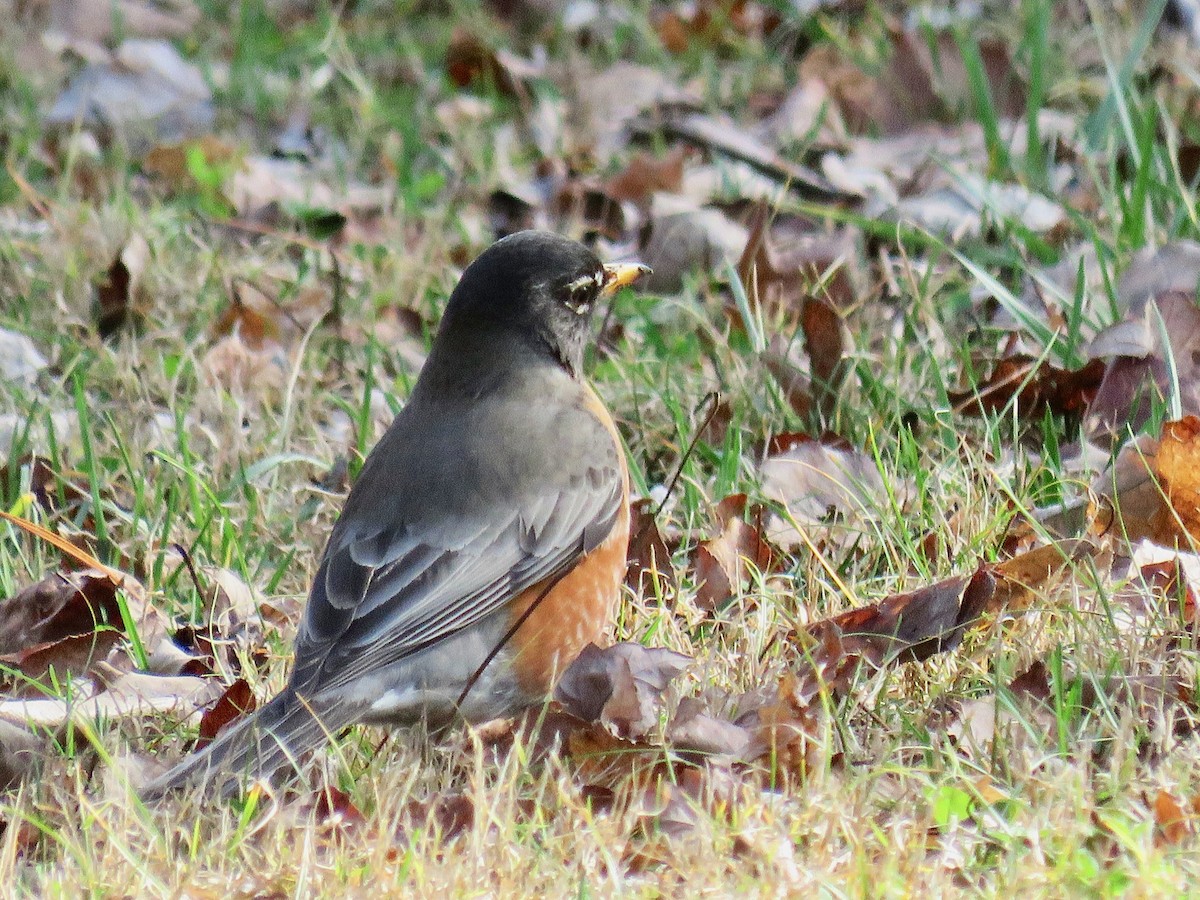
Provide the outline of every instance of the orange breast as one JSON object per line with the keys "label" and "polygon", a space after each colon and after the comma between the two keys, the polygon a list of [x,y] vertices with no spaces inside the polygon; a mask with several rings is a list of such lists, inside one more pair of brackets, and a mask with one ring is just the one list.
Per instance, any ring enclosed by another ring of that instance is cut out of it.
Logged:
{"label": "orange breast", "polygon": [[[601,421],[612,436],[620,459],[622,486],[621,508],[611,533],[554,586],[513,636],[512,645],[516,652],[513,662],[514,672],[523,691],[532,696],[548,695],[554,681],[588,643],[600,641],[611,622],[626,570],[630,520],[628,496],[628,472],[615,423],[597,395],[588,387],[586,408]],[[538,599],[547,586],[544,582],[525,591],[514,600],[510,608],[511,621],[516,622]]]}

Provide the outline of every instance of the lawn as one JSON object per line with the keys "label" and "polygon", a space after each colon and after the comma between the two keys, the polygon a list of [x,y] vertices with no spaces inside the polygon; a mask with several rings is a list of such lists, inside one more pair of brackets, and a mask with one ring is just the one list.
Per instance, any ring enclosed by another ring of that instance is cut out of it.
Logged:
{"label": "lawn", "polygon": [[[1200,755],[1196,732],[1200,569],[1200,218],[1200,42],[1184,2],[1035,1],[913,5],[872,0],[704,0],[668,2],[181,0],[0,0],[0,512],[0,825],[0,893],[17,896],[653,896],[1174,895],[1200,875]],[[461,270],[499,236],[534,226],[586,241],[604,261],[645,261],[655,274],[596,313],[587,372],[617,421],[637,502],[627,582],[608,650],[567,673],[557,699],[523,718],[438,734],[351,727],[314,758],[301,781],[219,801],[188,793],[145,805],[137,788],[286,681],[295,627],[324,542],[366,454],[405,402]]]}

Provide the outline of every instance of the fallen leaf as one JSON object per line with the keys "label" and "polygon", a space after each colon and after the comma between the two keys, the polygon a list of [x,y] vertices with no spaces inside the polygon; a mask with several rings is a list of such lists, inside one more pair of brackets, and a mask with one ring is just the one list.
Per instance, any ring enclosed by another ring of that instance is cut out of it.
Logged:
{"label": "fallen leaf", "polygon": [[646,232],[641,243],[641,257],[653,270],[645,280],[645,289],[652,292],[671,293],[679,291],[688,275],[709,275],[721,271],[726,264],[736,261],[746,243],[747,233],[745,227],[733,221],[719,210],[697,206],[691,202],[671,195],[656,194],[652,203]]}
{"label": "fallen leaf", "polygon": [[604,649],[589,644],[561,676],[555,691],[555,698],[567,712],[587,722],[600,722],[615,735],[625,739],[637,740],[658,724],[663,694],[669,682],[691,662],[690,657],[664,648],[647,648],[637,643],[619,643]]}
{"label": "fallen leaf", "polygon": [[627,146],[631,123],[643,112],[661,105],[682,106],[699,106],[703,98],[675,84],[662,68],[625,61],[619,61],[598,71],[581,65],[573,71],[568,89],[573,101],[569,103],[568,156],[592,159],[601,167],[624,152]]}
{"label": "fallen leaf", "polygon": [[850,641],[864,652],[864,657],[878,666],[890,658],[919,661],[957,647],[967,629],[976,623],[992,601],[996,588],[995,570],[982,565],[971,578],[960,577],[950,578],[912,592],[893,595],[874,605],[851,610],[809,627],[810,634],[822,628],[836,628],[844,641]]}
{"label": "fallen leaf", "polygon": [[650,136],[660,132],[670,138],[682,141],[715,155],[743,163],[770,179],[778,186],[789,188],[805,198],[826,200],[841,196],[836,187],[823,175],[783,156],[729,117],[692,112],[679,105],[673,105],[661,115],[641,117],[634,125],[635,132]]}
{"label": "fallen leaf", "polygon": [[721,530],[716,536],[699,544],[692,555],[696,584],[695,603],[701,609],[711,613],[735,596],[754,571],[765,574],[774,570],[780,556],[765,538],[762,529],[763,511],[760,507],[749,511],[755,521],[749,524],[745,519],[747,498],[745,494],[737,494],[724,498],[717,506],[715,512]]}
{"label": "fallen leaf", "polygon": [[198,736],[193,749],[200,750],[207,746],[229,725],[256,709],[257,703],[248,683],[244,679],[238,678],[224,691],[213,705],[204,712],[200,721]]}
{"label": "fallen leaf", "polygon": [[433,832],[444,845],[475,827],[476,816],[474,800],[467,796],[455,793],[435,796],[426,800],[412,801],[406,805],[395,838],[397,845],[404,847],[411,846],[415,832]]}
{"label": "fallen leaf", "polygon": [[526,82],[543,74],[542,66],[501,49],[491,49],[478,35],[456,26],[446,51],[445,64],[447,73],[453,83],[461,88],[483,85],[493,87],[506,96],[526,98],[528,94]]}
{"label": "fallen leaf", "polygon": [[367,824],[366,818],[353,802],[347,793],[331,785],[324,785],[316,794],[315,802],[311,806],[312,815],[317,825],[327,828],[333,827],[345,831],[353,831]]}
{"label": "fallen leaf", "polygon": [[87,674],[96,663],[106,658],[122,637],[120,632],[110,628],[101,628],[91,632],[68,636],[26,647],[18,651],[0,655],[0,691],[11,697],[39,696],[58,690],[75,676]]}
{"label": "fallen leaf", "polygon": [[1200,416],[1200,309],[1197,305],[1195,285],[1186,291],[1168,290],[1139,301],[1143,291],[1152,289],[1140,283],[1136,290],[1130,289],[1131,309],[1125,319],[1098,334],[1089,346],[1088,355],[1094,360],[1105,358],[1109,360],[1095,397],[1088,410],[1085,427],[1093,441],[1106,436],[1111,442],[1139,432],[1152,415],[1154,406],[1170,396],[1173,384],[1178,386],[1182,414]]}
{"label": "fallen leaf", "polygon": [[107,684],[95,684],[89,680],[75,682],[73,696],[69,698],[0,699],[0,718],[19,723],[56,729],[75,721],[93,726],[98,722],[118,721],[148,715],[164,714],[179,722],[200,718],[201,712],[221,693],[221,685],[216,680],[191,676],[160,676],[143,673],[123,673]]}
{"label": "fallen leaf", "polygon": [[131,39],[123,42],[108,61],[91,63],[72,79],[43,117],[43,123],[50,129],[69,129],[79,125],[119,133],[132,145],[157,144],[211,132],[214,116],[211,92],[201,72],[185,60],[171,44],[163,40]]}
{"label": "fallen leaf", "polygon": [[677,590],[677,578],[672,562],[672,554],[657,525],[653,501],[649,498],[641,498],[631,505],[632,522],[630,539],[627,554],[627,569],[625,583],[640,597],[647,593],[657,593],[660,585],[664,596]]}
{"label": "fallen leaf", "polygon": [[1188,813],[1183,807],[1167,790],[1159,789],[1152,804],[1152,809],[1156,828],[1155,845],[1159,847],[1179,845],[1194,831],[1194,816]]}
{"label": "fallen leaf", "polygon": [[989,375],[974,389],[958,392],[949,392],[948,396],[957,413],[977,416],[998,414],[1012,404],[1017,414],[1025,421],[1040,422],[1047,412],[1057,415],[1081,417],[1100,389],[1106,366],[1096,358],[1078,370],[1064,370],[1035,357],[1018,354],[1000,359]]}
{"label": "fallen leaf", "polygon": [[1200,540],[1200,417],[1188,416],[1181,420],[1164,423],[1155,464],[1156,472],[1170,506],[1170,513],[1164,510],[1160,517],[1163,528],[1174,531],[1176,539],[1193,545]]}
{"label": "fallen leaf", "polygon": [[276,208],[292,215],[310,215],[316,212],[333,212],[349,218],[355,215],[382,210],[390,205],[393,192],[392,187],[367,185],[353,180],[339,185],[336,173],[323,174],[317,167],[303,160],[277,158],[252,154],[245,157],[235,169],[225,188],[227,198],[240,215],[248,217],[263,217]]}
{"label": "fallen leaf", "polygon": [[604,184],[605,194],[617,201],[623,201],[648,206],[654,193],[682,193],[684,166],[690,154],[686,147],[677,147],[664,157],[659,158],[646,153],[635,154],[623,170],[607,179]]}
{"label": "fallen leaf", "polygon": [[55,574],[25,588],[17,594],[0,603],[0,655],[19,654],[34,646],[50,644],[65,638],[92,634],[104,628],[122,629],[122,621],[116,586],[106,573],[90,570],[67,575]]}
{"label": "fallen leaf", "polygon": [[853,236],[845,229],[831,233],[787,232],[771,229],[769,207],[759,203],[751,217],[749,235],[736,269],[749,299],[772,319],[782,316],[793,321],[802,320],[811,358],[822,366],[823,383],[827,383],[838,365],[846,343],[837,309],[851,306],[857,297],[850,271],[857,257]]}
{"label": "fallen leaf", "polygon": [[94,316],[98,332],[102,338],[108,339],[122,330],[139,326],[145,319],[144,313],[139,307],[144,305],[144,298],[139,297],[140,280],[150,258],[150,249],[144,237],[135,233],[128,241],[109,267],[103,279],[95,283],[94,306]]}
{"label": "fallen leaf", "polygon": [[844,529],[848,536],[856,534],[869,524],[890,495],[903,507],[913,490],[904,480],[893,478],[891,488],[886,488],[875,460],[858,450],[847,447],[844,441],[823,437],[819,440],[799,434],[796,441],[783,451],[768,456],[759,467],[763,494],[785,508],[787,517],[773,514],[767,522],[766,537],[773,543],[791,550],[806,544],[801,530],[809,526],[819,526],[826,531]]}
{"label": "fallen leaf", "polygon": [[681,700],[667,728],[666,737],[673,749],[695,751],[708,756],[723,756],[735,759],[742,759],[749,750],[753,737],[746,728],[711,714],[704,702],[696,698],[687,697]]}

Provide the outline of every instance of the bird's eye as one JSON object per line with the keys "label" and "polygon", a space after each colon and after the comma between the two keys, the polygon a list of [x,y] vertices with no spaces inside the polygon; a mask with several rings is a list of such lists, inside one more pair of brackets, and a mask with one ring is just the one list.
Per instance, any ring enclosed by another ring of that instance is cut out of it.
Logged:
{"label": "bird's eye", "polygon": [[602,276],[594,275],[588,275],[576,279],[565,286],[563,297],[564,305],[578,315],[584,315],[589,312],[598,292]]}

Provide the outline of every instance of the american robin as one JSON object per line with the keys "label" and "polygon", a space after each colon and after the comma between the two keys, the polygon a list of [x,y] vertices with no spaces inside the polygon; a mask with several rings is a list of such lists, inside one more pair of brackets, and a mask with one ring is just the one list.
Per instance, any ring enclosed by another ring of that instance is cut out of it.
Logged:
{"label": "american robin", "polygon": [[615,423],[581,372],[596,302],[649,271],[641,265],[603,265],[585,246],[552,234],[528,230],[494,243],[467,268],[450,298],[430,353],[409,400],[369,455],[323,552],[294,645],[295,662],[288,684],[277,697],[144,789],[148,799],[189,783],[232,789],[240,778],[269,778],[352,723],[445,725],[457,717],[478,722],[507,715],[547,697],[555,678],[589,642],[600,640],[610,622],[625,570],[629,526],[628,475]]}

